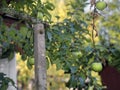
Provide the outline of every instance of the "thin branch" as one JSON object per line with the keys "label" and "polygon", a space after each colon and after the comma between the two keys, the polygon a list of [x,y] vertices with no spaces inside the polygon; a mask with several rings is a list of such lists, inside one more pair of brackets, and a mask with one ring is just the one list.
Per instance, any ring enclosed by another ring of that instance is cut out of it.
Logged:
{"label": "thin branch", "polygon": [[93,16],[92,21],[93,19],[92,24],[92,38],[93,46],[95,49],[95,44],[94,35],[94,31],[96,31],[95,28],[95,12],[96,8],[94,6]]}

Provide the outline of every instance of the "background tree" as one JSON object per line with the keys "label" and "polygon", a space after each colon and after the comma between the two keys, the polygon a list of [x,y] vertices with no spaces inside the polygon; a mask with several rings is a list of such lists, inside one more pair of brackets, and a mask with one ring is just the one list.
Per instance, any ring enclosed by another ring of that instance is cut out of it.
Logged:
{"label": "background tree", "polygon": [[[84,7],[86,6],[86,2],[77,0],[78,1],[71,1],[66,4],[69,6],[68,11],[69,9],[71,10],[67,12],[67,18],[64,19],[63,22],[57,22],[57,24],[54,24],[46,33],[47,37],[45,38],[48,38],[46,42],[47,46],[47,58],[51,63],[55,63],[56,64],[58,69],[61,68],[66,71],[64,72],[66,73],[70,73],[71,76],[69,81],[66,85],[70,88],[76,88],[80,89],[85,88],[87,89],[93,87],[99,89],[101,88],[101,84],[96,82],[99,82],[92,76],[91,71],[92,71],[90,65],[95,61],[93,60],[99,59],[98,58],[94,52],[93,43],[92,45],[91,38],[91,32],[89,32],[88,27],[90,23],[91,25],[92,16],[89,16],[89,14],[85,14],[84,11]],[[90,83],[86,82],[87,79],[90,79]],[[54,53],[54,57],[52,56]],[[99,47],[98,48],[99,50]]]}
{"label": "background tree", "polygon": [[120,32],[119,24],[120,20],[119,19],[119,14],[120,16],[119,9],[120,8],[119,5],[120,1],[118,0],[114,0],[113,2],[113,0],[108,3],[108,8],[107,8],[106,12],[103,13],[104,17],[102,17],[101,23],[104,22],[104,23],[99,25],[100,29],[100,40],[102,44],[108,48],[109,48],[110,53],[111,53],[109,58],[105,58],[109,61],[109,65],[111,65],[115,67],[119,70],[120,70],[119,61],[120,46],[118,42],[119,42],[119,30]]}

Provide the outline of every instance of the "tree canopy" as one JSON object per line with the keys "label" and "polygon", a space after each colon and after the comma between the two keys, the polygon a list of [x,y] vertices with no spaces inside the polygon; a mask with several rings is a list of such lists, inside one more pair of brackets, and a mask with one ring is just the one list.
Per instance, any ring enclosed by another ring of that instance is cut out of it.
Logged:
{"label": "tree canopy", "polygon": [[[0,18],[0,45],[2,48],[2,53],[1,58],[9,57],[10,60],[13,56],[14,51],[16,52],[20,52],[22,59],[22,60],[26,60],[33,59],[33,52],[34,54],[33,44],[34,40],[33,35],[33,30],[32,26],[34,23],[41,22],[45,24],[46,34],[46,54],[47,64],[49,68],[49,64],[55,64],[57,65],[57,69],[63,69],[66,73],[70,74],[70,79],[66,85],[67,87],[72,88],[84,89],[91,90],[90,88],[94,88],[98,90],[102,90],[104,88],[101,83],[98,82],[101,81],[97,79],[92,73],[96,73],[91,67],[94,62],[100,62],[104,66],[108,64],[111,64],[119,69],[119,64],[116,62],[119,62],[119,44],[117,43],[119,40],[119,18],[118,20],[119,14],[119,4],[120,2],[116,0],[108,3],[108,7],[103,11],[98,10],[95,6],[96,4],[95,0],[91,0],[91,2],[88,1],[90,0],[65,0],[67,1],[59,0],[66,6],[63,10],[67,13],[64,13],[63,17],[61,17],[63,12],[57,11],[55,11],[55,7],[59,8],[57,10],[61,9],[63,7],[57,7],[57,0],[44,1],[40,0],[32,0],[16,1],[18,0],[13,1],[11,0],[8,5],[6,1],[7,0],[3,0],[2,5],[2,7],[0,7],[0,13],[1,11],[2,15]],[[14,17],[19,19],[19,22],[16,23],[10,26],[11,27],[6,26],[3,20],[2,16],[10,14],[13,18]],[[84,9],[87,5],[91,5],[94,9],[87,13],[85,13]],[[20,30],[16,30],[15,26],[19,23],[22,23],[24,20],[24,25],[20,26]],[[104,13],[108,13],[107,14],[104,19],[104,17],[103,17]],[[31,69],[32,66],[28,68]],[[112,13],[116,12],[116,14]],[[117,4],[117,9],[116,7]],[[111,12],[108,11],[110,10]]]}

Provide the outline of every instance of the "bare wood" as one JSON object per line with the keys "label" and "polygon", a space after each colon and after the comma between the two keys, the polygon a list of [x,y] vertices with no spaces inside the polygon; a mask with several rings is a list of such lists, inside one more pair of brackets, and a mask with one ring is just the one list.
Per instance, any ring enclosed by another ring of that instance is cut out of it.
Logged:
{"label": "bare wood", "polygon": [[36,90],[47,90],[47,88],[46,85],[47,87],[46,80],[46,66],[45,51],[45,38],[44,25],[39,23],[37,24],[35,24],[34,27],[34,48],[35,62],[35,76]]}

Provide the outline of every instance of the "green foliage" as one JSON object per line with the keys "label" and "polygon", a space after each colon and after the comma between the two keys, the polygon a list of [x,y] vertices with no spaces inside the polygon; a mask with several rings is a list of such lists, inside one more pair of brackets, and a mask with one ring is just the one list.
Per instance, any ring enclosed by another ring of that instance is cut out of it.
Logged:
{"label": "green foliage", "polygon": [[[62,69],[66,72],[64,73],[70,74],[70,78],[67,84],[66,83],[67,87],[75,89],[76,88],[80,90],[83,88],[87,90],[91,88],[97,89],[98,90],[102,90],[103,88],[101,84],[97,83],[98,82],[96,77],[95,77],[90,73],[92,72],[91,65],[94,62],[98,62],[98,61],[102,62],[103,65],[106,65],[106,61],[111,64],[114,62],[113,66],[119,67],[120,65],[118,64],[119,60],[119,56],[120,50],[119,52],[119,48],[115,47],[120,45],[119,44],[115,44],[120,40],[118,38],[116,42],[116,38],[120,36],[116,33],[114,34],[118,36],[114,39],[110,39],[110,42],[107,41],[101,33],[100,38],[99,36],[100,41],[96,42],[94,46],[93,43],[91,39],[91,32],[88,28],[89,24],[90,25],[93,18],[89,14],[85,14],[84,11],[84,6],[85,8],[87,4],[86,1],[88,0],[66,0],[69,2],[66,2],[67,8],[67,17],[63,21],[59,22],[60,17],[56,15],[57,22],[53,21],[51,21],[52,16],[49,11],[53,10],[55,8],[53,4],[47,1],[48,2],[41,2],[41,0],[34,1],[32,0],[23,0],[25,1],[20,1],[16,2],[12,0],[8,6],[6,3],[5,7],[1,8],[1,11],[14,16],[14,17],[18,18],[23,21],[25,21],[25,26],[21,26],[20,30],[16,30],[15,25],[11,25],[10,27],[7,27],[3,22],[1,17],[0,30],[0,44],[2,47],[2,54],[1,58],[9,57],[11,59],[13,56],[14,51],[19,52],[22,56],[23,61],[27,60],[27,65],[30,70],[33,66],[29,63],[29,59],[33,58],[34,45],[33,44],[33,35],[32,24],[37,23],[37,21],[41,20],[42,21],[47,21],[50,25],[46,30],[46,56],[48,61],[47,63],[53,64],[57,64],[57,69]],[[116,19],[120,16],[118,12],[117,17],[117,18],[112,19],[112,18],[117,16],[115,15],[114,15],[103,20],[102,22],[108,20],[108,23],[104,22],[104,27],[107,27],[107,29],[113,29],[115,30],[110,32],[110,34],[116,31],[120,32],[119,31],[119,19]],[[113,25],[115,24],[110,24],[109,20],[114,20],[110,22],[115,22],[117,26],[117,27]],[[114,8],[115,4],[110,7]],[[33,21],[33,17],[35,21],[34,23]]]}
{"label": "green foliage", "polygon": [[119,60],[120,50],[120,44],[118,42],[120,41],[119,37],[120,37],[119,33],[120,35],[120,28],[119,24],[120,22],[119,15],[120,15],[119,11],[120,7],[119,6],[120,2],[117,0],[113,0],[115,1],[111,1],[108,5],[109,8],[107,12],[106,10],[107,15],[105,16],[108,18],[102,18],[101,23],[102,21],[102,25],[99,26],[103,28],[100,29],[100,41],[102,45],[106,48],[109,53],[108,55],[107,53],[107,58],[104,58],[108,61],[109,65],[111,65],[115,67],[119,70],[120,70],[120,64],[119,66],[120,58]]}
{"label": "green foliage", "polygon": [[[76,1],[70,2],[69,6],[70,4],[71,11],[68,11],[68,18],[64,19],[62,22],[52,23],[52,26],[50,26],[50,29],[47,29],[46,34],[46,54],[48,58],[49,56],[50,63],[55,64],[57,65],[57,69],[61,69],[62,68],[65,72],[70,74],[70,79],[66,85],[70,88],[74,88],[83,89],[81,88],[87,89],[91,86],[93,85],[97,90],[102,90],[102,85],[99,85],[97,82],[96,78],[91,75],[91,66],[92,62],[99,60],[99,56],[95,53],[102,53],[103,48],[98,45],[98,46],[95,50],[94,48],[91,41],[91,34],[87,28],[89,24],[89,21],[93,18],[88,17],[88,15],[84,13],[85,1],[78,0]],[[91,80],[88,82],[86,82],[87,77],[88,78]],[[87,17],[89,18],[86,18]]]}
{"label": "green foliage", "polygon": [[[102,87],[102,85],[97,83],[97,78],[91,75],[92,70],[91,69],[91,64],[94,62],[102,62],[103,65],[106,65],[108,61],[109,64],[117,61],[118,60],[115,60],[120,58],[116,56],[119,56],[119,49],[115,47],[117,46],[112,44],[111,43],[107,44],[107,40],[102,40],[104,36],[103,35],[98,37],[100,41],[96,42],[94,47],[91,40],[91,33],[87,28],[90,23],[91,20],[92,22],[92,17],[88,15],[84,14],[84,10],[83,9],[85,6],[85,1],[78,0],[69,3],[68,6],[70,5],[70,11],[68,11],[67,16],[69,18],[64,19],[63,22],[57,22],[57,25],[56,23],[51,25],[50,29],[47,30],[46,35],[46,50],[47,48],[46,54],[49,58],[50,59],[50,63],[54,63],[56,64],[58,69],[61,68],[66,71],[64,72],[66,73],[70,73],[70,79],[66,85],[70,88],[74,88],[83,89],[81,88],[87,89],[94,88],[98,90],[101,90],[105,87]],[[91,81],[87,82],[86,81],[88,77],[90,80]],[[118,61],[115,66],[119,66]],[[111,24],[106,24],[109,25],[111,30]],[[107,22],[105,20],[103,24]],[[100,31],[100,33],[103,33],[103,31]],[[59,18],[56,17],[58,20],[59,21]],[[110,23],[109,21],[106,23]],[[112,19],[107,19],[110,20]],[[54,58],[53,56],[54,54]]]}
{"label": "green foliage", "polygon": [[7,90],[7,89],[11,83],[15,88],[15,84],[13,80],[8,77],[5,77],[7,76],[3,73],[0,73],[0,90]]}
{"label": "green foliage", "polygon": [[[33,1],[35,0],[27,0],[20,2],[22,1],[10,1],[9,4],[5,1],[7,0],[3,0],[0,4],[3,6],[0,8],[0,12],[3,13],[7,14],[15,18],[20,19],[20,21],[18,22],[16,21],[12,26],[12,23],[10,27],[8,27],[4,22],[4,18],[0,17],[0,44],[2,47],[2,54],[1,58],[9,57],[9,59],[12,59],[14,51],[19,52],[20,52],[20,54],[24,55],[23,58],[23,59],[29,57],[29,56],[33,57],[33,31],[32,24],[37,22],[38,21],[50,21],[51,17],[49,11],[54,9],[54,7],[52,3],[46,2],[42,3],[41,0]],[[16,28],[19,23],[20,25],[20,30],[17,30]],[[24,24],[22,27],[21,24]],[[24,22],[24,23],[22,22],[23,20]]]}
{"label": "green foliage", "polygon": [[0,35],[1,33],[0,41],[2,49],[2,54],[1,58],[4,58],[9,57],[7,58],[12,59],[14,56],[14,52],[20,52],[20,54],[26,56],[24,55],[29,56],[33,56],[33,30],[29,29],[24,26],[21,27],[20,30],[16,30],[16,29],[13,25],[9,27],[7,27],[4,23],[0,25],[1,26],[0,29],[1,30]]}
{"label": "green foliage", "polygon": [[48,2],[43,2],[40,0],[32,0],[16,1],[10,1],[10,2],[7,6],[6,0],[2,0],[5,2],[1,4],[3,4],[3,7],[0,8],[0,10],[2,13],[6,13],[7,14],[12,15],[12,16],[24,21],[30,24],[34,22],[32,21],[31,23],[31,19],[35,18],[33,19],[35,19],[34,21],[35,24],[36,22],[41,20],[42,21],[51,21],[51,14],[48,12],[54,9],[55,8],[53,4],[47,1]]}
{"label": "green foliage", "polygon": [[[33,34],[33,30],[32,25],[33,23],[37,23],[39,21],[43,22],[44,21],[51,21],[51,13],[50,15],[49,11],[54,9],[53,3],[47,2],[42,3],[41,0],[34,1],[32,0],[21,1],[15,2],[17,1],[11,1],[9,5],[8,6],[6,0],[2,2],[3,7],[0,8],[0,12],[5,13],[12,16],[12,17],[20,19],[20,21],[16,21],[15,23],[10,25],[10,27],[6,26],[6,23],[4,23],[4,18],[0,17],[0,35],[0,44],[2,47],[2,54],[1,58],[9,57],[9,59],[12,59],[14,51],[16,52],[20,52],[21,55],[25,55],[21,57],[23,57],[23,60],[27,58],[28,57],[33,57],[33,38],[34,40]],[[18,23],[20,28],[19,31],[18,29],[17,31]],[[6,6],[3,5],[5,4]]]}
{"label": "green foliage", "polygon": [[[17,1],[13,1],[11,0],[8,5],[8,3],[7,0],[2,0],[0,3],[1,7],[0,8],[0,13],[3,14],[0,18],[0,47],[2,50],[2,55],[0,55],[0,58],[8,58],[10,60],[14,57],[14,53],[17,52],[21,54],[22,55],[21,57],[23,61],[27,60],[27,62],[26,63],[29,69],[32,69],[33,65],[33,62],[32,65],[29,61],[32,59],[33,59],[34,50],[33,39],[34,39],[33,34],[33,30],[32,26],[34,23],[41,22],[45,22],[43,21],[50,22],[51,20],[51,14],[48,12],[54,9],[54,7],[52,3],[48,2],[41,2],[41,0],[31,0]],[[7,15],[13,18],[19,19],[17,20],[13,24],[10,22],[9,21],[9,25],[4,22],[4,14],[5,16]],[[0,89],[1,90],[6,90],[8,87],[8,85],[2,85]],[[0,82],[4,84],[7,81],[2,80],[2,81]],[[26,75],[24,79],[25,81],[26,79]],[[8,80],[7,77],[6,79]],[[10,82],[6,83],[7,84]],[[27,77],[28,79],[28,76]]]}

